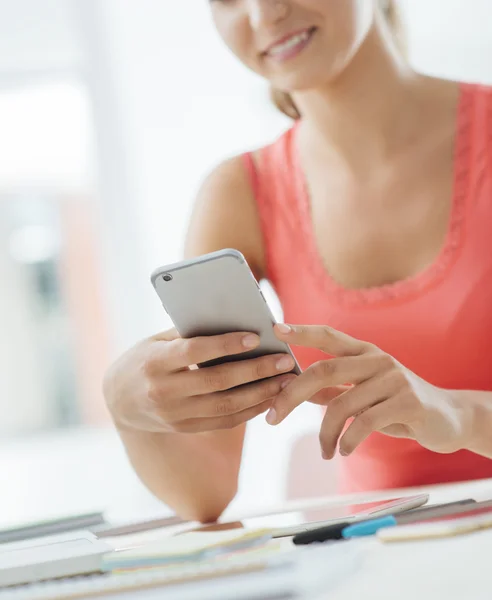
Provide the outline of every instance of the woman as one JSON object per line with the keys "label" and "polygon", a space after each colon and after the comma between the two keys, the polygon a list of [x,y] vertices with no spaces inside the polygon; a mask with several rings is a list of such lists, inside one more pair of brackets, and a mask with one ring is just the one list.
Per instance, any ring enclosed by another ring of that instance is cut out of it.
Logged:
{"label": "woman", "polygon": [[243,252],[258,279],[268,278],[277,290],[288,322],[312,325],[276,327],[277,336],[294,346],[304,373],[297,378],[288,374],[292,365],[287,357],[273,357],[199,370],[188,367],[215,357],[239,353],[259,343],[255,335],[235,334],[203,339],[181,340],[173,331],[158,335],[127,352],[109,371],[105,384],[106,399],[136,471],[154,493],[184,517],[206,521],[216,519],[235,495],[246,421],[267,411],[267,421],[275,426],[306,399],[327,406],[319,434],[323,457],[331,459],[338,448],[342,456],[341,491],[356,491],[492,477],[492,243],[492,90],[415,74],[403,57],[385,18],[394,7],[371,0],[211,0],[211,9],[219,34],[240,60],[271,83],[277,99],[296,121],[294,127],[274,143],[258,151],[226,161],[211,174],[200,191],[187,242],[188,257],[231,246]]}

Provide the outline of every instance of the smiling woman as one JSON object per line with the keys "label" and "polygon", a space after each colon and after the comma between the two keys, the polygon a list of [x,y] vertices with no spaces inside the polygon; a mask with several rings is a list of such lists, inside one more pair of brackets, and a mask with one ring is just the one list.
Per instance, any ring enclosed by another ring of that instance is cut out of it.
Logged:
{"label": "smiling woman", "polygon": [[273,283],[289,325],[277,326],[276,335],[293,346],[303,373],[297,377],[279,370],[279,355],[196,369],[195,364],[248,351],[249,332],[183,340],[173,330],[147,339],[123,355],[108,372],[105,383],[106,399],[134,466],[149,488],[185,518],[215,520],[236,494],[246,423],[263,412],[271,425],[278,425],[306,400],[327,407],[320,428],[320,451],[326,459],[342,454],[340,491],[362,491],[492,477],[492,311],[492,254],[490,230],[492,219],[492,89],[425,76],[415,71],[403,55],[394,4],[377,0],[233,0],[211,2],[212,16],[220,37],[240,61],[284,95],[295,124],[274,142],[229,160],[215,168],[201,188],[189,230],[185,254],[190,257],[232,246],[242,252],[258,278]]}

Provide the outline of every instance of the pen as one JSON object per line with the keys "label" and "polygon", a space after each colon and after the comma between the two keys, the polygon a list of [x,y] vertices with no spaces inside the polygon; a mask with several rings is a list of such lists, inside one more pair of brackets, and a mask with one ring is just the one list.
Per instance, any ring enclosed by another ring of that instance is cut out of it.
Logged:
{"label": "pen", "polygon": [[420,511],[416,514],[408,513],[396,516],[394,515],[352,524],[342,531],[342,537],[345,539],[374,535],[381,529],[402,525],[435,520],[445,520],[476,515],[483,513],[492,511],[492,501],[485,501],[472,506],[466,505],[445,508],[437,507],[434,510],[431,506],[425,511]]}
{"label": "pen", "polygon": [[[333,540],[340,540],[345,539],[345,535],[341,534],[348,528],[368,523],[380,522],[387,518],[382,517],[378,519],[372,518],[368,518],[354,522],[353,520],[324,526],[308,531],[300,533],[294,536],[293,541],[294,545],[302,545]],[[456,512],[461,508],[469,511],[471,503],[475,507],[479,505],[472,499],[465,499],[463,500],[415,509],[400,516],[412,517],[412,521],[420,520],[426,517],[431,519],[432,515],[439,516]],[[396,524],[393,520],[389,526]],[[396,519],[392,515],[389,519]],[[490,504],[492,507],[492,500]]]}

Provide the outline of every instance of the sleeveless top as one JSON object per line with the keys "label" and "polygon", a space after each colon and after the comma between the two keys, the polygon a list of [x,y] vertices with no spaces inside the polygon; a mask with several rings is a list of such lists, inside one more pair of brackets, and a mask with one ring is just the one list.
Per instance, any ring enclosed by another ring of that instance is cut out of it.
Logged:
{"label": "sleeveless top", "polygon": [[[316,243],[308,194],[295,143],[296,125],[272,144],[260,150],[259,158],[254,161],[251,153],[244,154],[244,159],[258,208],[266,256],[266,276],[276,291],[283,307],[285,322],[296,324],[325,324],[359,339],[373,343],[428,382],[442,388],[492,391],[492,88],[462,83],[457,120],[454,166],[454,190],[449,226],[443,247],[433,263],[417,275],[392,284],[364,289],[347,289],[336,283],[326,271]],[[451,454],[438,454],[425,449],[413,440],[393,438],[374,432],[351,456],[340,460],[339,491],[350,492],[440,483],[492,477],[492,460],[464,450]],[[299,348],[295,352],[302,369],[327,356],[315,349]]]}

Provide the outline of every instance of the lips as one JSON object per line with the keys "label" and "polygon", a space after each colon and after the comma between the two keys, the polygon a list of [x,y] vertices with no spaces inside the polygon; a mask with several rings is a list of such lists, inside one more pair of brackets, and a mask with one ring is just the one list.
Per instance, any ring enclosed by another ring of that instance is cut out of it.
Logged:
{"label": "lips", "polygon": [[298,31],[284,37],[267,48],[264,55],[274,59],[285,59],[297,54],[309,43],[317,28],[313,27]]}

